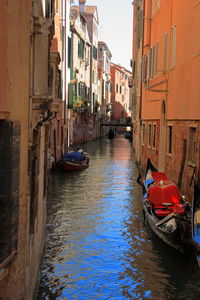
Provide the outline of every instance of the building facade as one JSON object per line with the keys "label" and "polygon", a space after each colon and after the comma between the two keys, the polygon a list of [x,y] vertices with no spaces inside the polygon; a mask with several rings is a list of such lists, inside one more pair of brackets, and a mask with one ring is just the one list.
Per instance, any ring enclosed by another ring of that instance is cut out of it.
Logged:
{"label": "building facade", "polygon": [[72,110],[71,116],[72,122],[72,129],[73,127],[72,135],[70,135],[70,144],[78,144],[82,142],[86,142],[88,139],[88,122],[90,110],[90,65],[91,45],[88,32],[87,21],[84,16],[80,11],[79,7],[72,7],[71,12],[71,75],[72,75],[71,79],[74,80],[71,87],[72,91],[70,99],[71,99],[71,103],[70,107]]}
{"label": "building facade", "polygon": [[[138,126],[140,144],[137,150],[141,161],[141,166],[145,167],[146,159],[150,158],[157,168],[164,172],[173,180],[178,184],[184,194],[185,193],[190,202],[193,196],[193,186],[195,182],[199,183],[200,143],[200,113],[199,102],[200,90],[197,80],[200,70],[199,66],[200,60],[199,52],[200,46],[198,35],[199,23],[198,15],[200,11],[200,5],[198,1],[194,2],[180,1],[141,1],[134,1],[134,14],[136,22],[134,26],[134,49],[133,61],[135,61],[134,88],[134,94],[137,95],[138,82],[137,78],[141,77],[141,94],[135,102],[135,110],[139,104],[141,111],[140,129]],[[137,123],[137,118],[133,121]]]}
{"label": "building facade", "polygon": [[[100,110],[101,122],[106,124],[109,120],[110,122],[111,108],[111,74],[110,67],[112,55],[106,43],[102,41],[99,41],[98,46],[98,71],[99,87],[98,98],[98,102],[100,106]],[[107,131],[105,127],[104,133],[104,135]]]}
{"label": "building facade", "polygon": [[129,121],[131,117],[131,108],[130,110],[131,102],[131,96],[129,84],[129,78],[130,78],[132,74],[127,70],[124,67],[111,63],[111,78],[112,86],[111,99],[112,107],[111,120],[116,122],[123,123],[129,122]]}

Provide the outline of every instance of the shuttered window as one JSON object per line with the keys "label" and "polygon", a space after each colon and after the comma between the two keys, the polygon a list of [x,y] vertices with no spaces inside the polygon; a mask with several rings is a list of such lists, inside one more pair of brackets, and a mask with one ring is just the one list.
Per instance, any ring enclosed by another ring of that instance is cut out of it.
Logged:
{"label": "shuttered window", "polygon": [[84,59],[84,42],[81,38],[78,43],[78,56],[83,59]]}
{"label": "shuttered window", "polygon": [[168,54],[168,33],[165,33],[164,37],[163,50],[163,72],[165,73],[167,70]]}
{"label": "shuttered window", "polygon": [[148,56],[144,55],[142,57],[142,81],[145,81],[147,77],[147,57]]}
{"label": "shuttered window", "polygon": [[72,38],[68,37],[68,68],[71,68],[71,53],[72,55],[71,50],[71,39]]}
{"label": "shuttered window", "polygon": [[170,67],[171,69],[175,67],[176,51],[176,25],[174,25],[171,29],[171,50],[170,63]]}
{"label": "shuttered window", "polygon": [[97,49],[94,45],[93,48],[93,57],[96,61],[97,59],[98,53],[97,55],[98,51]]}
{"label": "shuttered window", "polygon": [[172,132],[173,127],[171,126],[172,125],[168,126],[168,154],[172,154],[172,138],[173,130]]}
{"label": "shuttered window", "polygon": [[150,62],[151,56],[151,49],[148,50],[147,65],[147,80],[151,79],[150,78],[150,71],[151,65],[150,67],[151,63],[151,60]]}
{"label": "shuttered window", "polygon": [[146,144],[145,143],[145,135],[146,127],[144,122],[142,125],[142,135],[141,133],[142,139],[142,145]]}
{"label": "shuttered window", "polygon": [[195,162],[196,160],[196,149],[197,145],[196,142],[197,144],[196,137],[196,128],[194,127],[190,127],[189,130],[189,161]]}
{"label": "shuttered window", "polygon": [[148,146],[151,147],[152,141],[152,125],[150,124],[148,124]]}
{"label": "shuttered window", "polygon": [[68,84],[68,108],[71,109],[73,108],[73,85],[72,84]]}
{"label": "shuttered window", "polygon": [[149,78],[151,79],[153,76],[153,48],[150,49],[149,65]]}
{"label": "shuttered window", "polygon": [[156,42],[155,47],[155,52],[154,67],[154,76],[157,76],[158,74],[158,68],[159,54],[159,42]]}
{"label": "shuttered window", "polygon": [[156,126],[154,123],[153,128],[152,141],[152,146],[155,150],[156,146]]}

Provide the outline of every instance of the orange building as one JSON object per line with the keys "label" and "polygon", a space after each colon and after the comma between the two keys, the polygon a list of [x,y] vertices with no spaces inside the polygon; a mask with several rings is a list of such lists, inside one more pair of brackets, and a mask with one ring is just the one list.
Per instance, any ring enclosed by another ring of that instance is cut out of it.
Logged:
{"label": "orange building", "polygon": [[47,152],[50,124],[56,113],[56,104],[49,93],[51,86],[49,80],[50,62],[49,58],[50,44],[54,32],[53,23],[54,8],[50,1],[27,1],[23,0],[15,1],[2,0],[0,14],[0,134],[0,255],[0,299],[4,300],[11,299],[33,299],[38,281],[40,265],[45,243],[47,182]]}
{"label": "orange building", "polygon": [[148,156],[158,168],[166,172],[169,177],[178,183],[184,193],[191,199],[193,191],[191,183],[192,179],[196,174],[196,180],[200,181],[200,172],[199,168],[200,158],[200,106],[199,102],[200,94],[200,86],[198,82],[200,75],[200,40],[199,36],[200,22],[200,1],[185,1],[179,0],[173,1],[155,0],[149,1],[145,0],[141,1],[134,1],[134,44],[133,59],[135,63],[134,78],[133,82],[135,117],[134,121],[135,129],[135,146],[137,155],[137,159],[144,168]]}
{"label": "orange building", "polygon": [[122,66],[111,63],[110,67],[112,88],[111,94],[112,112],[111,119],[114,121],[118,121],[123,123],[129,117],[131,117],[130,104],[130,94],[129,81],[129,77],[131,77],[131,72],[130,72],[123,67]]}

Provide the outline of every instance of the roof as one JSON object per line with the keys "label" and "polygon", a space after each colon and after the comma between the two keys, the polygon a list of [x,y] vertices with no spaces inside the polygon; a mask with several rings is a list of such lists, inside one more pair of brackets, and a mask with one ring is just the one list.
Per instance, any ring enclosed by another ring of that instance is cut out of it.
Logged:
{"label": "roof", "polygon": [[[96,12],[97,8],[97,6],[84,6],[84,13],[89,14],[94,14]],[[71,6],[71,9],[75,9],[75,10],[79,11],[79,6]]]}
{"label": "roof", "polygon": [[[97,6],[84,6],[84,12],[82,13],[83,15],[86,14],[90,14],[94,15],[96,12],[97,16],[97,22],[98,20]],[[80,7],[78,6],[71,6],[71,9],[74,9],[78,11],[79,13]]]}
{"label": "roof", "polygon": [[110,64],[111,68],[113,68],[118,69],[120,72],[125,73],[130,73],[128,74],[132,75],[132,72],[128,70],[124,67],[120,65],[114,64],[116,63],[111,62],[111,66]]}
{"label": "roof", "polygon": [[108,53],[111,59],[112,55],[112,54],[106,43],[102,41],[98,41],[98,46],[104,46],[105,49]]}
{"label": "roof", "polygon": [[85,6],[85,8],[84,13],[93,14],[94,14],[97,9],[97,6]]}

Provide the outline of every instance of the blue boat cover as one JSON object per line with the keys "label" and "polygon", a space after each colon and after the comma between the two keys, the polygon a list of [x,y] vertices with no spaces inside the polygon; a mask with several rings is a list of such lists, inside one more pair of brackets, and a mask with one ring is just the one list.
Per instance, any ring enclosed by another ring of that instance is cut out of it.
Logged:
{"label": "blue boat cover", "polygon": [[65,161],[70,161],[81,162],[86,159],[85,156],[78,152],[70,152],[68,153],[63,155],[62,160]]}

